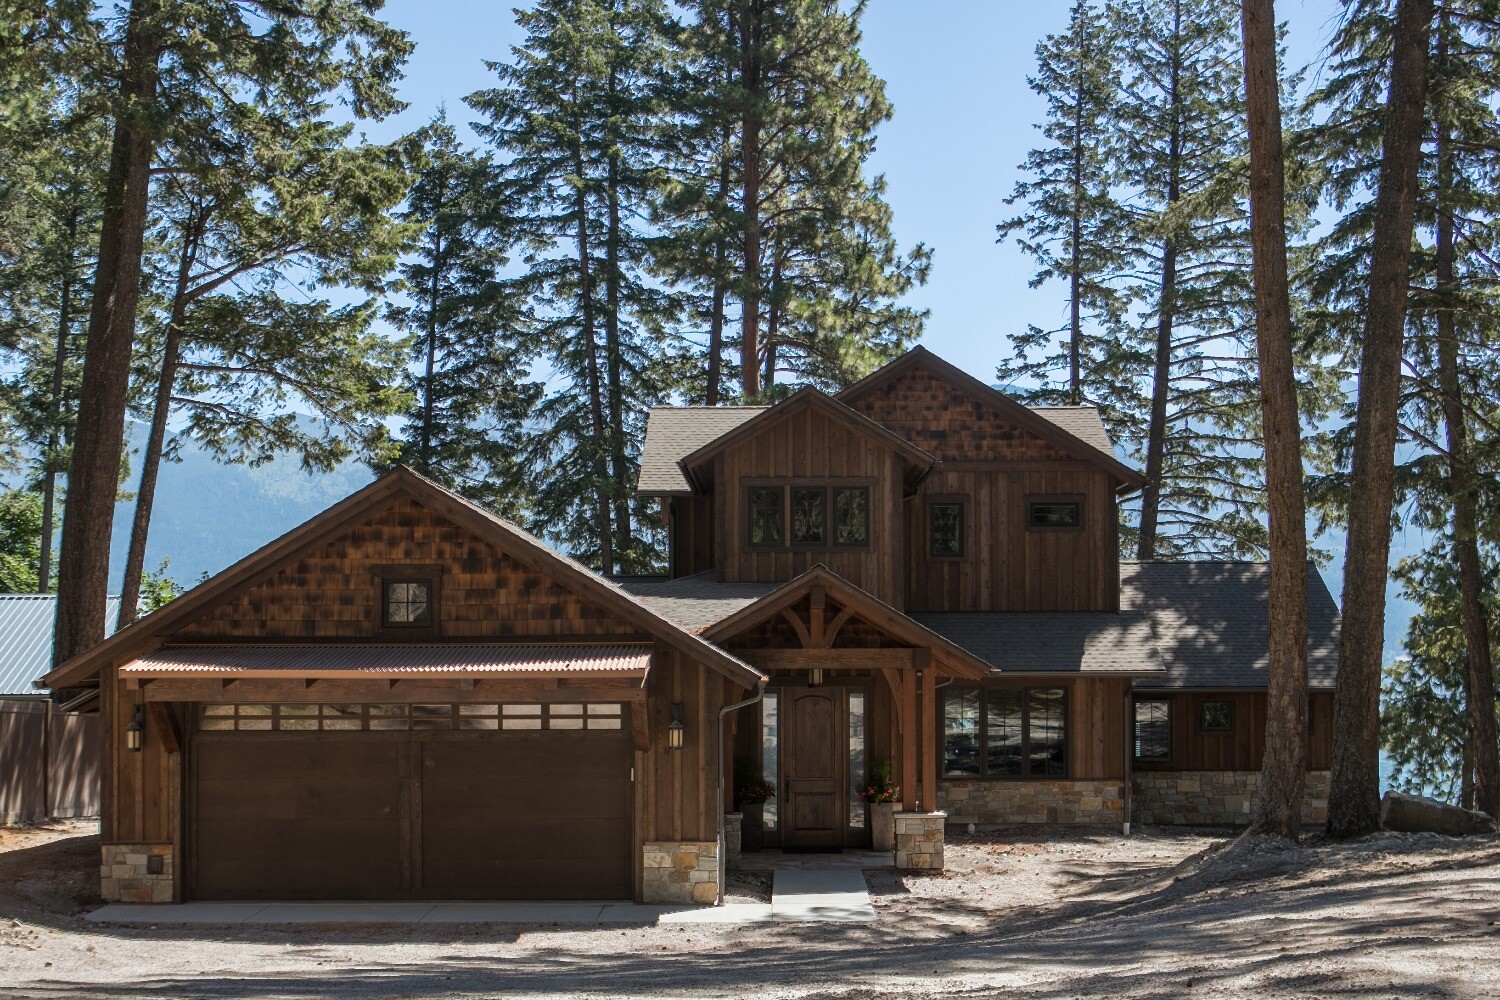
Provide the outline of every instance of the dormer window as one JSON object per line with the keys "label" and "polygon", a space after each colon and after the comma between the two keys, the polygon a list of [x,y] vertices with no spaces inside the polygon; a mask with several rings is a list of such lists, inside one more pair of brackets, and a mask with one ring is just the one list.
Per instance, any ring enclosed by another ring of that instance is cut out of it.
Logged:
{"label": "dormer window", "polygon": [[798,482],[783,486],[779,484],[756,484],[746,488],[747,542],[750,548],[836,549],[866,547],[869,543],[869,490],[868,486]]}

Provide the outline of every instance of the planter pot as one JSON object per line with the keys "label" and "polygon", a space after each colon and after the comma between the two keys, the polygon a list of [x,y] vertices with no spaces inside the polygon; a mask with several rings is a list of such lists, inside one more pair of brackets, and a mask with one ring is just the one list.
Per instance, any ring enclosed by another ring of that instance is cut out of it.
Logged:
{"label": "planter pot", "polygon": [[762,803],[743,803],[741,807],[742,818],[741,839],[741,853],[759,852],[763,846],[763,815],[764,807]]}
{"label": "planter pot", "polygon": [[880,851],[894,850],[894,816],[897,803],[871,803],[869,806],[873,849]]}

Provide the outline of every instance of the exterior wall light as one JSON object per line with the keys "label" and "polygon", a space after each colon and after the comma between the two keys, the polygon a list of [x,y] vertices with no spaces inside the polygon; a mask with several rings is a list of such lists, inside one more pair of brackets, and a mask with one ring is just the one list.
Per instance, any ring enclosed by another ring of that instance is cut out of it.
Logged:
{"label": "exterior wall light", "polygon": [[822,685],[824,679],[823,674],[823,668],[816,666],[810,668],[809,675],[809,686],[818,686]]}
{"label": "exterior wall light", "polygon": [[671,720],[667,729],[669,751],[680,751],[684,749],[685,726],[682,720],[682,703],[671,703]]}
{"label": "exterior wall light", "polygon": [[132,717],[125,729],[126,749],[131,752],[140,752],[142,748],[145,725],[145,718],[144,707],[138,704],[134,708]]}

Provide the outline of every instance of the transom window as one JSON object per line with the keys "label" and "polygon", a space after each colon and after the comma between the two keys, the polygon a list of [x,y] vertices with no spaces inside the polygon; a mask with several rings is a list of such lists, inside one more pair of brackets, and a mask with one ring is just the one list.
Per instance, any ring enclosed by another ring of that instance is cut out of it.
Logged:
{"label": "transom window", "polygon": [[386,579],[382,581],[383,603],[383,624],[388,627],[430,627],[433,620],[432,597],[432,580],[425,579]]}
{"label": "transom window", "polygon": [[964,551],[964,506],[962,501],[932,501],[928,505],[929,553],[933,558],[960,558]]}
{"label": "transom window", "polygon": [[1200,702],[1199,731],[1206,733],[1227,733],[1233,731],[1233,703],[1228,700],[1215,699]]}
{"label": "transom window", "polygon": [[1067,736],[1066,689],[1059,687],[1005,688],[949,688],[944,690],[943,713],[944,737],[944,773],[946,777],[1003,778],[1065,777],[1067,772]]}
{"label": "transom window", "polygon": [[1082,501],[1078,499],[1064,498],[1038,498],[1027,501],[1028,527],[1035,529],[1066,528],[1077,528],[1081,526]]}
{"label": "transom window", "polygon": [[620,703],[489,704],[479,703],[441,704],[207,704],[199,707],[199,729],[203,731],[429,731],[484,730],[621,730],[623,715]]}
{"label": "transom window", "polygon": [[861,485],[823,484],[758,484],[747,488],[747,542],[753,548],[815,548],[862,547],[869,543],[868,487]]}
{"label": "transom window", "polygon": [[1134,703],[1134,738],[1133,743],[1135,759],[1146,762],[1160,762],[1171,760],[1171,702],[1165,699],[1142,699]]}

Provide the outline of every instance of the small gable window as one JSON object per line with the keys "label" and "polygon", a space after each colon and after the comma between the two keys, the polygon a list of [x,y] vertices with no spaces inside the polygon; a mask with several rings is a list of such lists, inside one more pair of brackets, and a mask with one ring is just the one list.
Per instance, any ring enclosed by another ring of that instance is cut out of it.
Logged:
{"label": "small gable window", "polygon": [[1233,703],[1228,700],[1207,700],[1200,703],[1200,731],[1206,733],[1227,733],[1233,731]]}
{"label": "small gable window", "polygon": [[863,487],[842,487],[833,489],[834,505],[834,544],[838,546],[864,546],[868,540],[868,489]]}
{"label": "small gable window", "polygon": [[1036,498],[1028,501],[1028,527],[1035,529],[1071,529],[1080,527],[1082,523],[1081,516],[1082,500],[1069,498],[1049,499]]}
{"label": "small gable window", "polygon": [[933,558],[960,558],[964,552],[963,524],[964,520],[964,504],[958,501],[937,501],[928,504],[929,552]]}
{"label": "small gable window", "polygon": [[431,579],[395,579],[387,578],[382,581],[383,603],[383,623],[386,627],[399,628],[411,627],[424,628],[431,627],[433,620],[433,589]]}
{"label": "small gable window", "polygon": [[759,547],[776,547],[783,544],[783,489],[778,486],[768,487],[754,487],[749,490],[749,545]]}
{"label": "small gable window", "polygon": [[1164,699],[1142,699],[1134,703],[1134,756],[1137,761],[1163,762],[1171,759],[1171,702]]}

